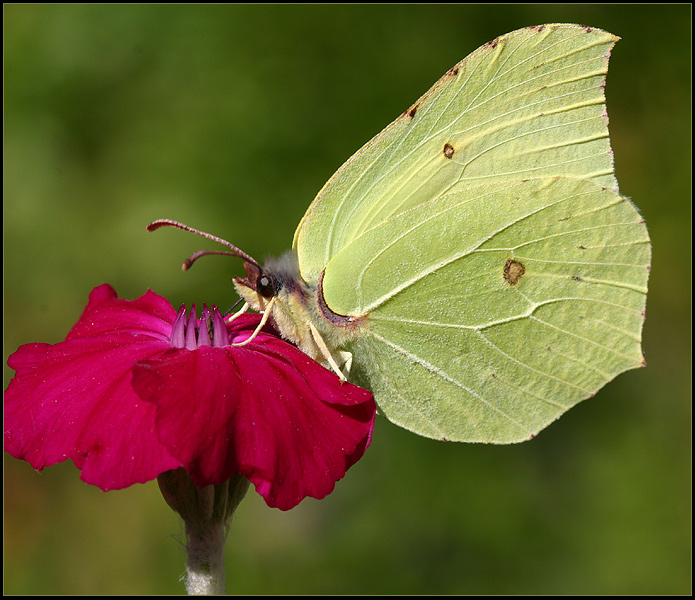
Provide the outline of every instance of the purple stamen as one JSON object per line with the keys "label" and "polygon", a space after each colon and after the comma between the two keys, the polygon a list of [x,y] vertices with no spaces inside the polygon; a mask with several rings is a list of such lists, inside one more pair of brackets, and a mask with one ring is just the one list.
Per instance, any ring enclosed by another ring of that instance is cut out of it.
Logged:
{"label": "purple stamen", "polygon": [[173,347],[194,350],[201,346],[211,346],[220,348],[230,345],[229,337],[224,319],[218,308],[213,305],[209,308],[206,304],[199,320],[196,316],[196,309],[194,304],[188,314],[184,306],[179,309],[172,328],[171,343]]}
{"label": "purple stamen", "polygon": [[206,304],[204,304],[204,309],[202,313],[198,328],[198,346],[209,346],[212,344],[210,338],[212,323],[211,313]]}

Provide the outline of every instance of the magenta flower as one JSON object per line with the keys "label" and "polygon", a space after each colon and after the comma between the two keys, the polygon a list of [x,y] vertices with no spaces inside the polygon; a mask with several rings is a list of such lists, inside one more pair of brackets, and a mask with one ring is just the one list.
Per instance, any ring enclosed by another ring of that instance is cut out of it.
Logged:
{"label": "magenta flower", "polygon": [[371,441],[376,406],[369,392],[340,379],[265,327],[247,346],[232,345],[248,339],[260,322],[260,315],[243,315],[226,324],[217,308],[205,309],[198,320],[194,308],[188,316],[183,308],[176,312],[168,301],[151,291],[132,301],[120,299],[109,285],[94,288],[84,312],[64,341],[54,345],[37,343],[21,346],[7,362],[17,372],[5,393],[5,451],[39,469],[71,458],[81,471],[81,479],[108,491],[152,480],[164,472],[183,467],[199,487],[222,483],[239,472],[251,481],[270,506],[288,510],[307,496],[321,498],[330,493],[349,467],[361,457]]}

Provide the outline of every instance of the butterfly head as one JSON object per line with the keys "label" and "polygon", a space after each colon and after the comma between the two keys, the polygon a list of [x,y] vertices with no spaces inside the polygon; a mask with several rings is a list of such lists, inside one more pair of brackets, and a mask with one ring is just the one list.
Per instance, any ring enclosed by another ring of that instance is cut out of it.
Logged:
{"label": "butterfly head", "polygon": [[302,279],[299,272],[296,253],[291,251],[279,257],[268,259],[262,267],[257,262],[245,261],[246,278],[235,277],[234,282],[237,292],[243,300],[256,310],[263,312],[269,307],[274,324],[283,336],[297,345],[305,352],[315,358],[319,355],[306,325],[314,319],[315,293]]}
{"label": "butterfly head", "polygon": [[[309,293],[307,285],[302,282],[298,266],[297,257],[294,252],[288,252],[278,258],[268,259],[263,267],[254,260],[245,260],[244,266],[246,273],[246,278],[235,277],[234,280],[237,290],[241,296],[255,308],[262,309],[263,304],[276,296],[280,302],[288,295],[297,296],[304,299]],[[258,296],[250,298],[249,291]]]}

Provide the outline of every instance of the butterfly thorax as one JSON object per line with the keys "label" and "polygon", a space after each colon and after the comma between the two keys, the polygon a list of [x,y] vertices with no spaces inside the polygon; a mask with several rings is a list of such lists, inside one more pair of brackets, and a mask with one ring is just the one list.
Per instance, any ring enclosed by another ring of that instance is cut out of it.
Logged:
{"label": "butterfly thorax", "polygon": [[[324,355],[319,348],[311,331],[310,322],[319,333],[330,352],[335,353],[353,337],[352,333],[329,323],[321,316],[317,299],[317,285],[306,281],[301,277],[295,252],[290,251],[277,258],[267,259],[262,269],[248,261],[245,265],[247,278],[235,278],[234,282],[238,293],[253,309],[263,313],[269,305],[273,323],[284,338],[290,341],[315,360],[325,363]],[[270,305],[271,298],[275,298],[274,302]]]}

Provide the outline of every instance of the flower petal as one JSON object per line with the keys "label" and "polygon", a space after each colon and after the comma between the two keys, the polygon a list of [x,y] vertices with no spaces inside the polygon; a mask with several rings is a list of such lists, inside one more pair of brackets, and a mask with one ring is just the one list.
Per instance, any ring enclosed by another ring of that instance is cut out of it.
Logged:
{"label": "flower petal", "polygon": [[143,335],[164,341],[169,340],[176,314],[169,301],[150,290],[135,300],[120,299],[110,285],[104,284],[94,289],[90,294],[88,304],[80,318],[70,331],[66,339],[87,336],[91,337],[103,334],[110,335],[117,333],[131,333],[137,335]]}
{"label": "flower petal", "polygon": [[[117,299],[110,286],[101,286],[92,292],[88,306],[66,341],[56,344],[30,344],[22,346],[7,361],[17,372],[5,393],[4,412],[5,450],[17,458],[26,460],[37,470],[70,458],[82,472],[82,479],[105,490],[121,488],[153,479],[161,472],[181,466],[159,442],[154,426],[156,409],[151,404],[142,402],[132,389],[132,368],[136,361],[161,355],[170,345],[160,340],[161,331],[148,331],[145,323],[161,321],[160,316],[147,313],[161,301],[151,291],[132,302]],[[138,334],[124,332],[138,329]]]}
{"label": "flower petal", "polygon": [[[183,464],[198,485],[203,486],[221,482],[239,471],[250,479],[269,505],[288,510],[307,496],[322,498],[333,490],[335,483],[364,452],[371,440],[375,410],[373,399],[368,391],[343,381],[293,346],[267,333],[261,333],[248,346],[219,348],[201,347],[194,351],[172,350],[157,359],[144,361],[135,367],[133,385],[139,396],[159,406],[156,423],[163,443]],[[259,321],[254,317],[232,325],[238,332]]]}

